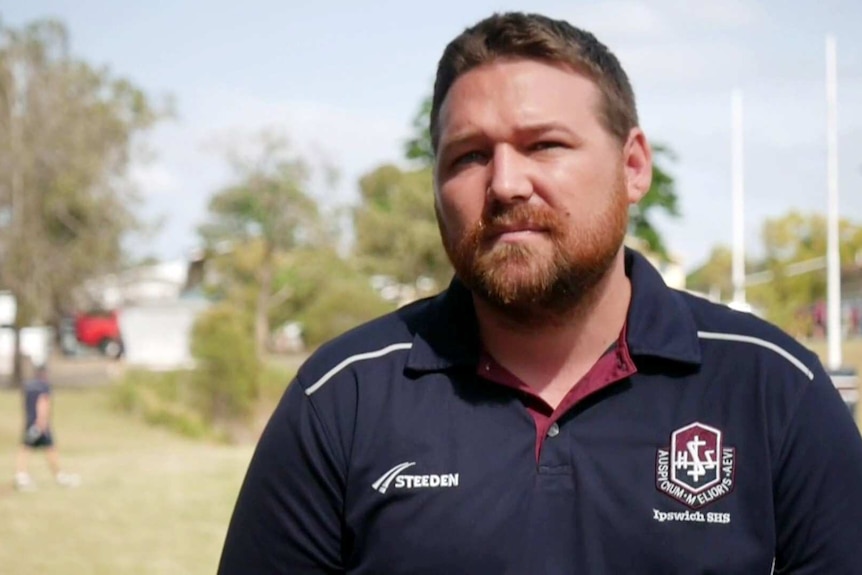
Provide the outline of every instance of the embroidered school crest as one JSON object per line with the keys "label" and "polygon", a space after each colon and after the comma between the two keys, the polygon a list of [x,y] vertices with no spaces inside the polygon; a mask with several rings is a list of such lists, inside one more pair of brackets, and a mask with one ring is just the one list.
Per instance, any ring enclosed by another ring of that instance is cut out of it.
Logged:
{"label": "embroidered school crest", "polygon": [[721,431],[717,429],[699,422],[695,422],[673,431],[670,438],[670,448],[657,449],[656,470],[656,487],[660,491],[693,509],[697,509],[729,494],[734,487],[735,457],[735,449],[724,445]]}

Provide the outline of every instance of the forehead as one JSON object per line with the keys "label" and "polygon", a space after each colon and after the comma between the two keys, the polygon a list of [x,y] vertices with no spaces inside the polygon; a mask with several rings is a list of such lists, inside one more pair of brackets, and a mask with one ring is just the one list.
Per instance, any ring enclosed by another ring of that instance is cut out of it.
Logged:
{"label": "forehead", "polygon": [[561,64],[519,59],[515,60],[499,60],[473,69],[460,76],[452,85],[441,107],[439,121],[441,144],[445,144],[447,137],[463,130],[480,130],[490,132],[516,128],[520,126],[553,122],[568,124],[571,128],[586,129],[589,125],[598,126],[601,95],[595,82],[583,74]]}

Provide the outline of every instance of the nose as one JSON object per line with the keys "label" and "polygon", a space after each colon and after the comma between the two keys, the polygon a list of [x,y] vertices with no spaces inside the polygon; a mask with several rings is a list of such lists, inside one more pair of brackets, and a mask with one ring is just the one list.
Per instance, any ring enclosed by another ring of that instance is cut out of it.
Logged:
{"label": "nose", "polygon": [[508,145],[499,145],[495,147],[491,162],[490,179],[488,186],[488,193],[491,198],[506,204],[519,202],[528,200],[532,194],[532,185],[527,173],[526,159],[515,149]]}

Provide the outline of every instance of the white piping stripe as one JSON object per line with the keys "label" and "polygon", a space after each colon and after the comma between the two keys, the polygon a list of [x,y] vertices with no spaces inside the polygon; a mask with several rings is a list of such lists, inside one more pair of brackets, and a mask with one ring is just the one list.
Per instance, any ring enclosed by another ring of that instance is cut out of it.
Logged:
{"label": "white piping stripe", "polygon": [[314,393],[334,376],[346,367],[351,364],[359,361],[381,357],[394,351],[408,349],[412,348],[412,343],[396,343],[375,351],[354,355],[347,358],[330,370],[312,385],[305,390],[305,393],[308,397]]}
{"label": "white piping stripe", "polygon": [[744,342],[754,344],[771,350],[777,353],[786,359],[806,375],[809,380],[814,380],[814,373],[798,359],[784,349],[771,342],[755,337],[736,334],[713,332],[705,332],[699,331],[698,336],[703,339]]}

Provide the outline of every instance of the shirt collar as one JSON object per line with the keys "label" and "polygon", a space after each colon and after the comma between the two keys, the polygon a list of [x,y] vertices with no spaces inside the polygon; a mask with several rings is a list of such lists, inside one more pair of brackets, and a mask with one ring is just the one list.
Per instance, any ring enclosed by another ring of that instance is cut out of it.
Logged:
{"label": "shirt collar", "polygon": [[693,315],[682,294],[668,287],[659,273],[644,256],[626,247],[625,254],[625,268],[632,285],[632,296],[627,318],[627,337],[629,349],[632,356],[650,356],[692,364],[700,364],[701,354],[696,324]]}
{"label": "shirt collar", "polygon": [[471,292],[456,278],[451,281],[448,289],[432,299],[424,314],[427,319],[415,332],[407,367],[419,371],[434,371],[459,366],[476,367],[480,354],[480,345],[478,327]]}
{"label": "shirt collar", "polygon": [[[626,322],[628,349],[636,363],[638,356],[649,356],[691,364],[700,364],[701,356],[695,321],[681,294],[667,287],[657,270],[638,252],[625,248],[625,270],[632,283],[632,295]],[[452,280],[448,288],[430,301],[425,317],[429,319],[416,329],[407,368],[419,371],[436,371],[456,367],[476,368],[481,354],[477,323],[471,293],[457,278]]]}

